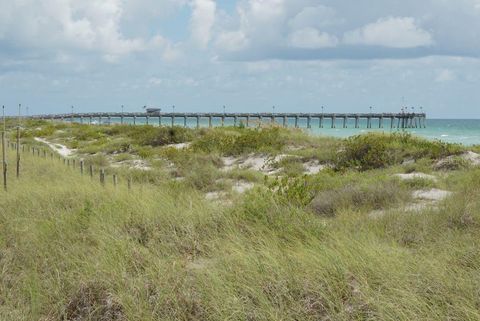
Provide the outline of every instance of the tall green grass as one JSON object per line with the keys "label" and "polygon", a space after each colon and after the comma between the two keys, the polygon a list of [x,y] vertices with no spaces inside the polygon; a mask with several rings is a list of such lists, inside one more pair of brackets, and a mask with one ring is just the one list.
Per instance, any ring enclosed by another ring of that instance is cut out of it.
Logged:
{"label": "tall green grass", "polygon": [[[230,205],[207,202],[196,189],[185,184],[137,184],[128,192],[124,181],[116,190],[110,183],[105,187],[56,162],[24,155],[21,180],[10,179],[9,193],[0,193],[0,320],[476,320],[480,319],[480,277],[480,169],[452,173],[446,184],[457,194],[434,209],[412,214],[392,210],[382,217],[371,220],[368,216],[369,207],[340,206],[332,219],[317,215],[302,203],[287,202],[270,190],[259,187]],[[319,190],[347,181],[367,182],[368,174],[343,178],[332,172],[319,179]]]}

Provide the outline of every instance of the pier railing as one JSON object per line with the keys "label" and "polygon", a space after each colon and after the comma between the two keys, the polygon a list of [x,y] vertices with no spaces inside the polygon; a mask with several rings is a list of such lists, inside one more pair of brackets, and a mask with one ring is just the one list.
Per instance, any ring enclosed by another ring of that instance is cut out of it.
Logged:
{"label": "pier railing", "polygon": [[[208,119],[209,128],[214,126],[213,120],[220,120],[220,124],[223,126],[226,120],[233,120],[235,127],[241,123],[248,127],[251,125],[252,121],[277,123],[287,127],[292,119],[294,122],[294,126],[298,128],[301,124],[302,119],[307,128],[312,128],[314,120],[321,129],[329,125],[332,129],[337,127],[337,123],[340,119],[343,128],[347,128],[349,120],[354,120],[354,128],[360,128],[361,120],[366,120],[366,128],[373,128],[375,122],[378,128],[384,128],[386,121],[390,128],[426,128],[426,113],[177,113],[163,113],[159,112],[149,113],[126,112],[122,113],[112,112],[98,112],[91,113],[49,114],[32,116],[29,118],[48,120],[58,120],[92,124],[98,120],[98,123],[112,123],[112,119],[118,119],[121,124],[126,123],[129,119],[131,123],[136,124],[138,120],[144,120],[143,124],[175,125],[176,120],[182,120],[186,128],[188,119],[195,119],[197,127],[200,127],[200,123],[202,119]],[[163,122],[166,118],[167,122]]]}

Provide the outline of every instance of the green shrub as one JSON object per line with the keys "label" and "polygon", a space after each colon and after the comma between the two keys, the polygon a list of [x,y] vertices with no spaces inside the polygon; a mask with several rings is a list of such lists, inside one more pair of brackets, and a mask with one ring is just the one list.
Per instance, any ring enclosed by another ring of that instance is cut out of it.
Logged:
{"label": "green shrub", "polygon": [[436,159],[461,153],[464,149],[461,145],[445,143],[440,141],[431,141],[414,136],[408,133],[381,134],[377,133],[369,133],[362,135],[354,136],[345,140],[344,149],[339,153],[336,163],[338,168],[354,167],[363,170],[367,170],[386,167],[395,164],[400,164],[406,159],[419,159],[423,158]]}
{"label": "green shrub", "polygon": [[357,167],[362,170],[366,170],[385,167],[393,163],[392,155],[389,154],[387,148],[386,135],[367,134],[352,137],[346,140],[344,151],[339,156],[338,164],[342,167]]}
{"label": "green shrub", "polygon": [[283,203],[287,203],[300,206],[305,206],[310,203],[315,195],[315,188],[311,178],[307,176],[290,178],[286,176],[281,178],[278,178],[268,183],[268,179],[265,175],[266,184],[269,189],[278,200]]}
{"label": "green shrub", "polygon": [[202,136],[193,142],[192,147],[195,151],[210,153],[215,152],[225,155],[238,155],[255,152],[280,151],[285,144],[281,135],[282,129],[275,127],[269,127],[258,129],[247,128],[225,129],[217,128],[206,131]]}
{"label": "green shrub", "polygon": [[153,147],[171,144],[183,143],[189,141],[193,138],[193,130],[182,127],[156,127],[149,125],[140,126],[119,125],[113,126],[106,129],[106,134],[112,136],[124,136],[132,139],[135,144],[142,145],[148,145]]}
{"label": "green shrub", "polygon": [[297,157],[287,157],[278,162],[278,163],[277,167],[282,168],[282,173],[289,177],[291,177],[300,176],[304,174],[305,170],[302,159]]}
{"label": "green shrub", "polygon": [[155,150],[150,146],[139,146],[134,148],[135,151],[141,158],[146,159],[153,157],[155,154]]}

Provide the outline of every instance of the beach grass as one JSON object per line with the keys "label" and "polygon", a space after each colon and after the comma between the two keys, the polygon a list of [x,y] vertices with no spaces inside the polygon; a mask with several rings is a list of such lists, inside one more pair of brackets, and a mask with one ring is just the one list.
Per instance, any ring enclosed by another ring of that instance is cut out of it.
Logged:
{"label": "beach grass", "polygon": [[[139,143],[147,129],[141,129],[141,138],[123,137],[135,141],[133,145],[152,148],[153,153],[174,162],[184,181],[175,181],[160,167],[151,171],[108,168],[106,187],[101,187],[96,175],[93,180],[59,161],[35,157],[27,153],[22,156],[22,172],[19,180],[14,179],[12,170],[8,193],[0,193],[0,320],[396,320],[480,320],[480,245],[480,169],[472,167],[450,169],[435,182],[420,179],[402,181],[392,176],[396,172],[413,172],[421,169],[433,172],[432,165],[436,158],[459,153],[458,146],[438,146],[411,138],[388,139],[378,135],[344,141],[327,138],[303,138],[305,134],[274,129],[244,133],[240,128],[200,132],[192,149],[180,150]],[[324,149],[328,162],[337,162],[345,150],[355,161],[307,177],[299,175],[292,159],[286,177],[265,179],[258,172],[238,169],[225,173],[220,170],[219,157],[255,153],[281,154],[291,146],[303,146],[291,154],[313,158]],[[254,189],[226,202],[212,202],[205,199],[204,193],[217,188],[219,178],[240,179],[258,183]],[[435,206],[415,211],[400,210],[411,202],[411,191],[433,187],[447,189],[454,194]],[[403,164],[399,156],[381,163],[358,150],[364,140],[384,152],[394,150],[403,157],[417,159],[414,163]],[[27,143],[40,132],[48,137],[72,138],[70,126],[51,131],[38,122],[24,138]],[[85,142],[101,139],[103,126],[86,134]],[[166,142],[185,142],[192,139],[190,133]],[[110,180],[113,173],[121,175],[116,189]],[[134,177],[133,190],[127,190],[126,177]],[[118,134],[106,135],[110,139],[123,135],[121,129]],[[248,146],[251,139],[257,141],[254,149]],[[9,152],[9,162],[13,165],[14,155]],[[91,161],[102,167],[101,160]]]}

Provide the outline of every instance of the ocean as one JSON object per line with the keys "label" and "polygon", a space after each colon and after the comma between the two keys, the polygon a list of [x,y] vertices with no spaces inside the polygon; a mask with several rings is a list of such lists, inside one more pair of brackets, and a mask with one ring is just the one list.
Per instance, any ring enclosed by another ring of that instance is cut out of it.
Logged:
{"label": "ocean", "polygon": [[[390,128],[390,122],[385,120],[384,128],[379,128],[378,121],[374,120],[373,121],[371,130],[366,128],[366,120],[360,123],[360,128],[356,129],[354,123],[354,119],[347,121],[347,128],[343,128],[343,120],[338,118],[335,127],[337,128],[331,128],[331,121],[325,119],[324,128],[320,128],[319,121],[312,120],[310,132],[315,135],[321,135],[339,137],[343,138],[368,132],[386,132],[384,133],[404,131],[432,140],[439,140],[452,143],[458,143],[469,146],[474,145],[480,145],[480,119],[427,119],[427,128],[422,128],[404,129]],[[186,125],[191,128],[195,128],[197,124],[195,119],[188,119]],[[175,118],[175,125],[184,126],[184,122],[183,118]],[[298,125],[306,130],[307,124],[305,119],[300,119]],[[158,125],[158,118],[152,116],[149,123],[153,125]],[[205,127],[209,126],[207,119],[201,119],[200,126]],[[171,120],[168,118],[163,118],[162,125],[171,125]],[[233,126],[234,124],[232,119],[227,119],[224,126]],[[213,119],[212,126],[220,126],[220,119]],[[145,124],[145,119],[138,118],[135,124]],[[112,123],[119,123],[121,119],[111,118]],[[290,127],[294,127],[294,120],[290,119],[288,125]],[[132,120],[125,118],[125,123],[132,123]],[[282,124],[282,119],[275,119],[278,124]],[[269,119],[264,121],[269,123]],[[76,118],[75,121],[80,121]],[[254,122],[252,119],[252,126]]]}
{"label": "ocean", "polygon": [[[433,140],[439,140],[452,143],[458,143],[469,146],[474,145],[480,145],[480,119],[470,119],[466,120],[458,119],[428,119],[426,128],[403,129],[406,131],[418,136]],[[366,125],[362,126],[365,128],[354,129],[354,124],[347,124],[349,125],[347,129],[341,128],[344,123],[338,123],[335,129],[329,128],[312,128],[311,131],[315,134],[339,137],[346,137],[372,131],[377,132],[395,132],[402,131],[402,129],[390,129],[390,125],[386,121],[384,129],[375,128],[365,129]],[[372,127],[378,127],[374,120]]]}

